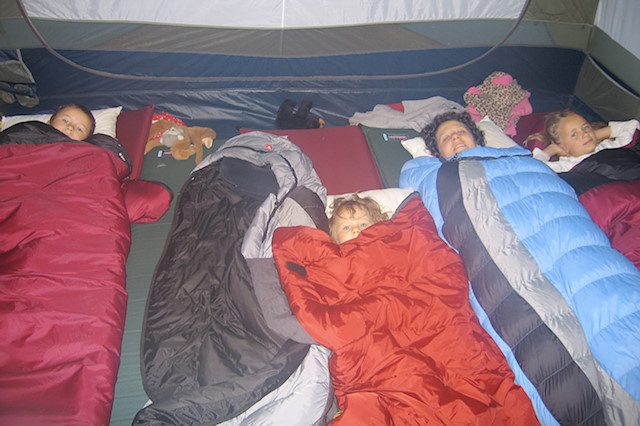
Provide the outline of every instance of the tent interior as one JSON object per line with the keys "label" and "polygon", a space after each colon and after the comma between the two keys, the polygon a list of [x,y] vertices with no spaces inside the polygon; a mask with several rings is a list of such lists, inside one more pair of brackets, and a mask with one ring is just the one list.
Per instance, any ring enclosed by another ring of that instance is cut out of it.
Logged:
{"label": "tent interior", "polygon": [[571,1],[529,0],[466,2],[383,2],[369,9],[341,4],[292,6],[283,1],[259,1],[240,9],[212,1],[205,6],[171,1],[158,2],[144,1],[131,6],[109,1],[98,6],[73,1],[52,8],[47,0],[30,0],[4,3],[0,6],[0,50],[18,50],[33,79],[39,103],[27,109],[18,103],[1,105],[5,115],[51,109],[71,99],[92,108],[117,104],[132,109],[154,104],[157,110],[168,111],[193,125],[213,127],[221,137],[233,136],[236,127],[271,128],[278,107],[285,98],[309,98],[328,126],[343,125],[355,111],[366,111],[375,105],[439,95],[460,102],[465,91],[495,70],[512,74],[522,87],[537,95],[530,98],[535,112],[578,105],[607,120],[637,117],[639,109],[640,75],[640,48],[634,29],[639,6],[633,1]]}
{"label": "tent interior", "polygon": [[[126,111],[154,105],[156,112],[165,111],[193,126],[208,126],[217,132],[216,144],[238,134],[238,128],[273,129],[278,108],[285,99],[312,100],[314,112],[326,121],[325,127],[345,126],[354,113],[369,111],[376,105],[441,96],[462,104],[465,91],[496,70],[511,74],[530,95],[533,113],[573,107],[590,120],[626,120],[640,117],[640,43],[637,30],[640,14],[640,2],[633,0],[438,0],[421,1],[383,0],[374,2],[257,0],[249,2],[201,1],[190,0],[86,1],[17,0],[0,2],[0,111],[3,115],[34,114],[74,101],[93,109],[121,106]],[[147,400],[140,378],[140,336],[148,282],[157,258],[145,258],[136,253],[136,248],[151,246],[159,257],[164,234],[145,240],[150,225],[132,225],[133,245],[127,267],[129,300],[120,366],[110,424],[128,425]]]}

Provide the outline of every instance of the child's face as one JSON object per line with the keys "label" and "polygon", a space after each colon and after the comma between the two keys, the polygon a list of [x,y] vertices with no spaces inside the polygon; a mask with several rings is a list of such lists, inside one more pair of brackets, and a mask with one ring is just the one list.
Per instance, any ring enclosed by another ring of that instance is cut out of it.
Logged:
{"label": "child's face", "polygon": [[451,120],[443,123],[439,126],[436,132],[436,140],[439,152],[442,157],[447,158],[452,156],[466,149],[472,148],[477,146],[475,139],[467,127],[462,123],[456,120]]}
{"label": "child's face", "polygon": [[570,155],[576,157],[586,154],[591,153],[595,150],[597,144],[597,140],[595,132],[589,123],[581,115],[571,115],[562,119],[558,127],[558,141],[561,147]]}
{"label": "child's face", "polygon": [[362,230],[372,225],[373,221],[365,210],[357,206],[354,206],[355,212],[352,216],[344,216],[338,215],[337,219],[335,222],[337,242],[339,244],[357,237]]}
{"label": "child's face", "polygon": [[92,123],[89,117],[80,109],[73,107],[69,107],[61,110],[50,120],[49,124],[70,138],[79,141],[84,140],[90,136],[90,131]]}

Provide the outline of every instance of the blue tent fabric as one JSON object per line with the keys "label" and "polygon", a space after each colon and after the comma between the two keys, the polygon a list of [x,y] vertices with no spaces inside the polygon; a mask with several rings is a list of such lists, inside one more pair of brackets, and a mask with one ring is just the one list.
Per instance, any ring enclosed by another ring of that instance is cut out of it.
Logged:
{"label": "blue tent fabric", "polygon": [[[536,112],[569,107],[577,109],[591,119],[599,119],[598,115],[573,95],[578,73],[585,57],[584,53],[569,49],[530,47],[502,47],[472,66],[453,72],[427,77],[410,77],[414,74],[438,70],[463,63],[486,52],[485,48],[423,50],[304,58],[264,58],[184,53],[77,51],[60,51],[63,56],[87,68],[148,78],[149,80],[131,80],[102,77],[75,68],[59,60],[43,49],[26,49],[22,52],[24,60],[36,80],[40,97],[40,108],[49,109],[70,101],[82,103],[92,108],[120,105],[134,110],[154,103],[158,111],[167,111],[191,125],[213,127],[221,138],[235,136],[237,127],[272,129],[277,110],[284,99],[310,99],[313,103],[315,112],[324,118],[328,126],[346,125],[350,116],[359,111],[367,111],[377,104],[394,103],[409,99],[423,99],[439,95],[463,104],[463,93],[497,69],[513,75],[522,87],[532,93],[530,100]],[[6,115],[35,112],[13,105],[4,110]],[[189,77],[213,80],[209,81],[189,81]],[[165,82],[164,77],[186,79]]]}

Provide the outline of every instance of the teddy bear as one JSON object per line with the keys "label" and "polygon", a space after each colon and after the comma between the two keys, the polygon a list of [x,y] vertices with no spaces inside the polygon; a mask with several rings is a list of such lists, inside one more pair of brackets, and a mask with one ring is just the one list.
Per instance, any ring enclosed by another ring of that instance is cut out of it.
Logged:
{"label": "teddy bear", "polygon": [[311,113],[312,102],[308,100],[303,100],[299,108],[295,111],[296,101],[291,99],[287,99],[280,105],[275,122],[277,127],[280,129],[306,129],[321,128],[325,126],[325,121],[321,118]]}
{"label": "teddy bear", "polygon": [[146,154],[154,148],[158,146],[163,146],[170,149],[173,157],[178,160],[185,160],[195,154],[195,163],[198,164],[203,160],[203,146],[211,148],[216,137],[216,133],[213,129],[205,127],[188,127],[180,120],[170,116],[165,113],[161,115],[155,114],[151,125],[147,145],[146,143],[144,154]]}

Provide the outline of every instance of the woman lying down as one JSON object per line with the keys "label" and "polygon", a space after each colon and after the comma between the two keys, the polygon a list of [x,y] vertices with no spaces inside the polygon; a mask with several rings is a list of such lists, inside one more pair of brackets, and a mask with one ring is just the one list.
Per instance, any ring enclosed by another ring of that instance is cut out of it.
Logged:
{"label": "woman lying down", "polygon": [[350,424],[538,424],[530,401],[523,390],[514,383],[514,376],[500,350],[480,325],[469,303],[468,279],[459,256],[439,237],[431,217],[418,196],[410,197],[402,203],[393,217],[387,221],[376,201],[356,196],[335,200],[330,220],[331,236],[316,228],[294,227],[276,229],[273,240],[274,259],[293,312],[313,339],[333,351],[329,366],[340,412],[335,418],[334,423]]}

